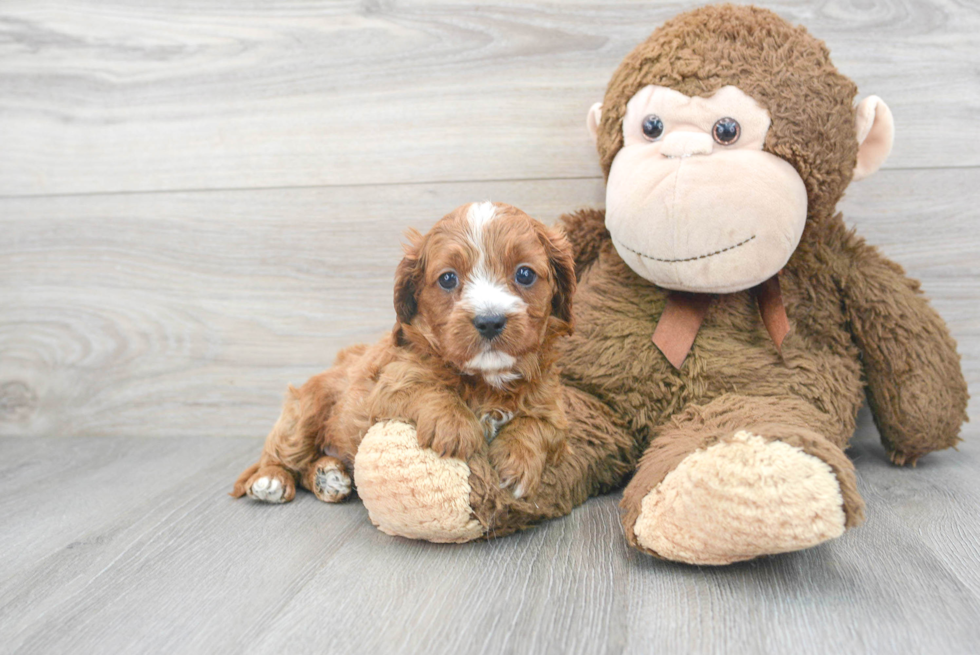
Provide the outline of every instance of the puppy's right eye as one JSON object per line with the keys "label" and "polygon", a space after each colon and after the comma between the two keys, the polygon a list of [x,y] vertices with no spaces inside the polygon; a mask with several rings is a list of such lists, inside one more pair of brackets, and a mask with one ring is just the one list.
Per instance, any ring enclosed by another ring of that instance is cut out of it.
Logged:
{"label": "puppy's right eye", "polygon": [[456,273],[452,271],[448,271],[439,276],[438,283],[441,288],[448,291],[454,289],[458,284],[458,278]]}

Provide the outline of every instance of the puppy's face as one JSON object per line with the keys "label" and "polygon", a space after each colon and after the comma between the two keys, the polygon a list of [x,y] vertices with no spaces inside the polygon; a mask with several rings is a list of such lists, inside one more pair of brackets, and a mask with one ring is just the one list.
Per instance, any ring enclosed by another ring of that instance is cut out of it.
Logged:
{"label": "puppy's face", "polygon": [[440,220],[424,238],[415,232],[396,276],[395,304],[402,330],[409,336],[421,337],[433,352],[469,375],[479,375],[498,387],[520,376],[519,362],[539,349],[549,335],[571,330],[571,298],[575,287],[574,267],[570,246],[560,230],[549,229],[512,206],[487,202],[464,205]]}

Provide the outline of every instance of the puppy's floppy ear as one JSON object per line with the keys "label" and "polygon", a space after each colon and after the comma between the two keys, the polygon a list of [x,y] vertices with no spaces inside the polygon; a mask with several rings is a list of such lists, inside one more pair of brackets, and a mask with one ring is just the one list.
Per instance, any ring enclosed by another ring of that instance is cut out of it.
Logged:
{"label": "puppy's floppy ear", "polygon": [[423,237],[417,230],[411,228],[404,233],[410,242],[403,247],[405,255],[396,269],[394,292],[394,303],[398,324],[409,324],[417,313],[418,309],[417,298],[418,288],[422,280],[423,264],[421,260]]}
{"label": "puppy's floppy ear", "polygon": [[572,247],[563,230],[557,226],[547,228],[541,227],[539,234],[547,253],[555,282],[556,289],[552,299],[552,315],[567,323],[571,327],[573,323],[572,302],[576,286],[576,278]]}

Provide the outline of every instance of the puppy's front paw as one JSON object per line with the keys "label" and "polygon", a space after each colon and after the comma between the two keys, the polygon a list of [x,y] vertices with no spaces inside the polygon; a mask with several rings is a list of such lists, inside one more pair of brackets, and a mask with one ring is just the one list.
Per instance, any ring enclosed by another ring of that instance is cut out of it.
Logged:
{"label": "puppy's front paw", "polygon": [[483,431],[475,416],[466,416],[461,413],[450,413],[418,421],[417,432],[420,447],[431,449],[442,457],[450,457],[466,460],[476,454],[484,444]]}
{"label": "puppy's front paw", "polygon": [[514,497],[518,499],[531,495],[538,488],[545,465],[545,454],[537,452],[526,444],[519,441],[509,441],[497,440],[491,446],[489,456],[491,463],[497,472],[501,481],[500,485],[502,489],[510,489]]}

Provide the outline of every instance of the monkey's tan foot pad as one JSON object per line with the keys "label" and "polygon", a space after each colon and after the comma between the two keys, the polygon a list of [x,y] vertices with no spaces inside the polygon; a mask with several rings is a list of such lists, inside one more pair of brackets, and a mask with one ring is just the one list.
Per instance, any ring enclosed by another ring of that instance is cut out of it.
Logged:
{"label": "monkey's tan foot pad", "polygon": [[352,481],[341,461],[333,457],[325,456],[316,461],[310,468],[307,474],[306,485],[320,501],[331,503],[336,503],[344,501],[350,496],[352,488]]}
{"label": "monkey's tan foot pad", "polygon": [[841,535],[845,528],[845,515],[841,491],[836,476],[828,464],[796,447],[741,431],[729,439],[689,455],[643,498],[634,530],[639,545],[667,559],[701,565],[722,565],[766,555],[805,549]]}
{"label": "monkey's tan foot pad", "polygon": [[483,536],[483,527],[473,516],[470,505],[469,467],[464,461],[453,458],[440,458],[434,451],[419,447],[414,427],[402,422],[390,421],[376,424],[367,432],[358,449],[354,467],[358,493],[369,513],[371,521],[381,530],[390,535],[437,542],[459,543],[473,540]]}
{"label": "monkey's tan foot pad", "polygon": [[295,495],[295,484],[290,474],[277,467],[265,467],[257,471],[246,483],[246,493],[251,499],[273,504],[278,504],[291,501]]}

